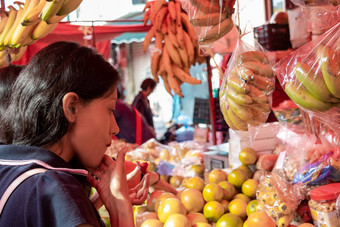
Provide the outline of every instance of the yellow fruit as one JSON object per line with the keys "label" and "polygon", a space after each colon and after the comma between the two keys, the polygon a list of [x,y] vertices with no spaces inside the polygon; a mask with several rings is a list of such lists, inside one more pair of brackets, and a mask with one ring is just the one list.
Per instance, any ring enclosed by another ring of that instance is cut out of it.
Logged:
{"label": "yellow fruit", "polygon": [[250,201],[247,206],[247,211],[246,209],[247,216],[249,216],[253,213],[257,211],[258,200],[255,199],[255,200]]}
{"label": "yellow fruit", "polygon": [[272,227],[276,227],[276,225],[274,221],[268,216],[266,212],[262,211],[258,211],[253,213],[248,217],[247,222],[247,227],[257,227],[261,226]]}
{"label": "yellow fruit", "polygon": [[237,168],[238,169],[244,170],[247,174],[248,177],[251,178],[252,178],[253,173],[252,172],[250,168],[246,165],[242,165]]}
{"label": "yellow fruit", "polygon": [[[228,214],[224,214],[218,221],[217,220],[216,227],[242,227],[243,223],[242,219],[238,216],[234,214],[230,213],[226,213]],[[260,227],[259,225],[258,227]]]}
{"label": "yellow fruit", "polygon": [[244,171],[240,169],[235,169],[231,171],[231,172],[228,176],[228,182],[229,182],[235,186],[235,187],[240,188],[241,188],[242,184],[248,179],[247,173]]}
{"label": "yellow fruit", "polygon": [[165,149],[161,151],[159,155],[159,158],[163,160],[168,161],[170,160],[170,154],[169,150]]}
{"label": "yellow fruit", "polygon": [[164,224],[164,226],[162,227],[191,227],[191,223],[190,222],[186,216],[182,214],[177,214],[179,213],[170,215]]}
{"label": "yellow fruit", "polygon": [[298,226],[299,227],[316,227],[312,224],[308,223],[304,223]]}
{"label": "yellow fruit", "polygon": [[170,179],[169,184],[170,182],[170,185],[176,188],[178,188],[180,186],[183,179],[183,176],[171,176]]}
{"label": "yellow fruit", "polygon": [[255,197],[256,199],[256,193],[259,182],[257,180],[251,179],[249,179],[245,181],[242,185],[242,190],[243,194],[244,194],[250,198],[254,199]]}
{"label": "yellow fruit", "polygon": [[156,213],[154,212],[143,212],[145,213],[138,214],[136,218],[136,227],[140,227],[142,224],[144,222],[149,219],[158,219],[158,217]]}
{"label": "yellow fruit", "polygon": [[147,202],[147,206],[149,211],[155,211],[154,206],[157,199],[157,198],[164,192],[160,190],[156,190],[154,191],[148,195]]}
{"label": "yellow fruit", "polygon": [[201,175],[204,173],[204,165],[198,164],[194,164],[196,165],[192,165],[190,168],[190,170],[194,171],[196,174]]}
{"label": "yellow fruit", "polygon": [[164,223],[170,215],[175,214],[181,214],[186,215],[186,210],[184,206],[180,200],[176,198],[168,198],[163,201],[158,208],[157,212],[159,220]]}
{"label": "yellow fruit", "polygon": [[202,191],[205,186],[205,184],[204,180],[200,177],[192,177],[186,181],[186,187],[189,188],[194,188],[200,191]]}
{"label": "yellow fruit", "polygon": [[255,150],[249,147],[246,147],[241,150],[239,154],[239,160],[240,160],[242,164],[247,165],[252,165],[256,163],[257,158],[257,154]]}
{"label": "yellow fruit", "polygon": [[148,212],[148,207],[145,205],[138,205],[140,206],[135,206],[133,207],[133,211],[134,223],[136,224],[137,219],[141,217],[138,217],[142,214],[146,212]]}
{"label": "yellow fruit", "polygon": [[212,222],[217,222],[220,217],[224,214],[224,210],[225,210],[222,204],[216,201],[211,201],[206,203],[203,209],[203,213],[206,219]]}
{"label": "yellow fruit", "polygon": [[192,225],[193,225],[197,223],[208,223],[208,221],[204,216],[202,213],[190,213],[185,216],[188,218]]}
{"label": "yellow fruit", "polygon": [[239,193],[235,195],[232,199],[241,199],[245,201],[247,203],[249,203],[251,200],[249,197],[242,193]]}
{"label": "yellow fruit", "polygon": [[220,202],[222,204],[225,209],[225,213],[229,212],[228,205],[229,207],[229,201],[228,201],[224,199]]}
{"label": "yellow fruit", "polygon": [[169,176],[165,175],[160,175],[160,179],[165,180],[163,181],[169,182]]}
{"label": "yellow fruit", "polygon": [[191,226],[194,227],[211,227],[213,226],[208,223],[205,223],[199,222]]}
{"label": "yellow fruit", "polygon": [[243,226],[241,227],[248,227],[248,226],[247,222],[248,224],[247,219],[243,224]]}
{"label": "yellow fruit", "polygon": [[224,170],[218,169],[213,169],[209,174],[208,179],[209,183],[218,183],[222,181],[226,181],[227,180],[227,176],[226,172],[222,171]]}
{"label": "yellow fruit", "polygon": [[157,219],[147,219],[149,220],[145,220],[142,224],[141,227],[163,227],[163,223]]}
{"label": "yellow fruit", "polygon": [[186,186],[187,184],[188,179],[191,179],[188,177],[186,177],[182,180],[181,185],[183,187],[188,187]]}
{"label": "yellow fruit", "polygon": [[245,219],[247,215],[246,216],[247,204],[244,200],[238,199],[233,199],[229,204],[228,209],[229,207],[229,212],[237,215],[243,219]]}
{"label": "yellow fruit", "polygon": [[191,212],[200,212],[203,210],[204,204],[205,202],[201,192],[199,190],[192,188],[186,188],[181,194],[181,195],[180,199],[183,204],[185,207],[188,213]]}
{"label": "yellow fruit", "polygon": [[176,195],[173,194],[168,192],[164,192],[160,195],[159,195],[154,204],[154,209],[157,213],[158,209],[158,208],[162,202],[166,199],[171,198],[177,198]]}
{"label": "yellow fruit", "polygon": [[222,181],[217,184],[223,188],[223,192],[224,194],[223,199],[227,200],[229,201],[237,192],[234,186],[234,185],[227,181]]}
{"label": "yellow fruit", "polygon": [[223,191],[222,187],[215,183],[208,183],[204,188],[202,193],[203,195],[204,200],[208,202],[211,201],[221,201],[223,198]]}

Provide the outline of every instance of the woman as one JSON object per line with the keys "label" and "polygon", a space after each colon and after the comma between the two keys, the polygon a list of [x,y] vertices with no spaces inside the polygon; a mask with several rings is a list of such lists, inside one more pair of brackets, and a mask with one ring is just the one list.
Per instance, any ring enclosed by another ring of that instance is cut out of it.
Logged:
{"label": "woman", "polygon": [[[99,195],[109,213],[112,226],[134,226],[131,202],[141,199],[136,196],[144,193],[129,192],[124,167],[125,149],[119,152],[115,162],[111,157],[103,155],[110,144],[112,136],[118,133],[119,129],[113,116],[117,99],[116,84],[118,80],[118,73],[109,63],[91,49],[69,42],[58,42],[50,45],[38,52],[20,74],[14,86],[9,106],[0,122],[1,131],[6,144],[0,146],[0,205],[4,203],[10,185],[29,172],[30,176],[25,181],[20,181],[16,189],[10,192],[7,201],[3,207],[0,219],[0,226],[102,226],[103,222],[88,197],[86,174],[89,182],[96,188]],[[145,191],[149,185],[145,184],[140,190]]]}

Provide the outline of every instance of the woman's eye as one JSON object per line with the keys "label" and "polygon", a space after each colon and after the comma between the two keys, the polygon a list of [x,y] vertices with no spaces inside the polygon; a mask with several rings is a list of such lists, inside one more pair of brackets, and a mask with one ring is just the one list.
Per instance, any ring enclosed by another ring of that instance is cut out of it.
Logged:
{"label": "woman's eye", "polygon": [[110,111],[110,113],[114,114],[115,112],[115,110],[113,109],[108,110]]}

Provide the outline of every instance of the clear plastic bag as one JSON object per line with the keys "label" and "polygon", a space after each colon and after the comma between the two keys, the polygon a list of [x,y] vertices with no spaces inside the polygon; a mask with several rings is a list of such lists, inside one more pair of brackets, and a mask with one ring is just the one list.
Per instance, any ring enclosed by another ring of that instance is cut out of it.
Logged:
{"label": "clear plastic bag", "polygon": [[340,23],[338,23],[323,35],[299,48],[287,57],[280,60],[274,67],[278,78],[287,95],[312,118],[314,117],[322,123],[327,125],[340,136],[340,47]]}
{"label": "clear plastic bag", "polygon": [[255,47],[251,47],[240,39],[239,39],[230,61],[221,86],[219,95],[220,99],[220,106],[223,116],[230,128],[237,130],[246,131],[248,130],[248,125],[256,126],[265,123],[271,110],[272,94],[275,84],[274,74],[268,58],[259,44]]}
{"label": "clear plastic bag", "polygon": [[200,46],[208,46],[225,35],[235,26],[231,17],[234,12],[234,8],[235,0],[182,0],[182,6],[188,14],[190,21],[194,28],[198,36]]}
{"label": "clear plastic bag", "polygon": [[339,0],[292,0],[290,1],[296,5],[301,6],[308,6],[312,7],[317,6],[323,6],[330,5],[337,6],[340,2]]}

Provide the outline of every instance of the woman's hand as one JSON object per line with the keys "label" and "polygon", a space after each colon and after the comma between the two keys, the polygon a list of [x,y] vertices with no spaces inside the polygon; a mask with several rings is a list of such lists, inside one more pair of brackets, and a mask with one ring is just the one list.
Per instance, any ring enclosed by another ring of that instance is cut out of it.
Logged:
{"label": "woman's hand", "polygon": [[129,195],[131,203],[134,205],[142,205],[145,201],[147,198],[149,189],[150,181],[150,174],[145,174],[142,180],[142,181],[129,191],[130,195]]}

